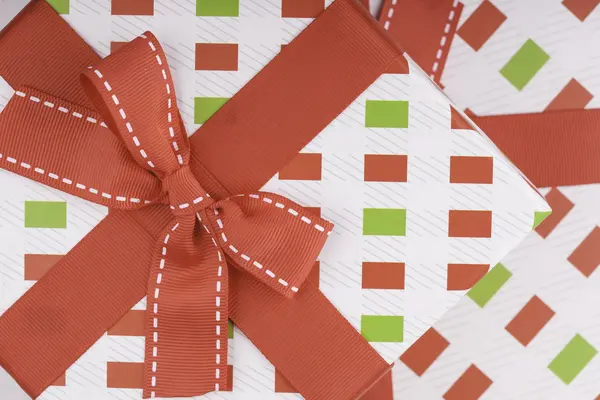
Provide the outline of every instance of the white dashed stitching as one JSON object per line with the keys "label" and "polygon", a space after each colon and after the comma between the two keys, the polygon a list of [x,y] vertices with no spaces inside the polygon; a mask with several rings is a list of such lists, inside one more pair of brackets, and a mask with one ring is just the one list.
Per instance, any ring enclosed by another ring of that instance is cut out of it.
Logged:
{"label": "white dashed stitching", "polygon": [[[72,186],[74,182],[70,179],[65,177],[61,177],[54,173],[50,172],[46,174],[46,172],[44,169],[37,167],[33,167],[33,171],[41,175],[46,175],[50,178],[61,182],[66,185]],[[12,164],[17,164],[24,169],[31,170],[32,168],[31,164],[24,162],[20,162],[18,163],[16,159],[12,157],[6,157],[0,152],[0,160],[4,159],[8,162]],[[96,195],[100,193],[103,198],[110,199],[113,197],[111,193],[101,192],[94,188],[89,188],[89,192]],[[122,196],[118,195],[120,196],[116,196],[117,200],[122,201],[129,201],[133,203],[140,203],[141,200],[138,198],[127,198],[126,196]],[[80,183],[75,183],[75,187],[80,190],[85,191],[87,186]],[[149,202],[147,199],[145,202]]]}

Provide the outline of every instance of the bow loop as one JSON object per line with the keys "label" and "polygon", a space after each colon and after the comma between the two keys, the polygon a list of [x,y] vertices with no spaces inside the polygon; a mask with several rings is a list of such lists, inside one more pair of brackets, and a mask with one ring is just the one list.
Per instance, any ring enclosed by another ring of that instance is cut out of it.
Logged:
{"label": "bow loop", "polygon": [[120,136],[125,145],[138,164],[162,178],[175,172],[184,165],[188,165],[190,156],[188,140],[177,106],[175,91],[166,56],[157,40],[151,33],[147,32],[127,44],[121,49],[87,69],[82,76],[83,86],[95,107],[103,116],[111,130]]}
{"label": "bow loop", "polygon": [[236,196],[217,202],[212,206],[213,212],[206,212],[221,248],[236,264],[276,291],[290,297],[298,292],[314,265],[333,227],[331,223],[315,215],[310,214],[301,206],[284,197],[272,193],[261,192],[254,194]]}

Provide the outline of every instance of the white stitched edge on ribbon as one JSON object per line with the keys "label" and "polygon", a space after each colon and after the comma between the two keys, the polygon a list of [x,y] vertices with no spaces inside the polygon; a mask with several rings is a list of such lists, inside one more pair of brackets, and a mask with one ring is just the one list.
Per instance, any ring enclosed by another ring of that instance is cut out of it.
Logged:
{"label": "white stitched edge on ribbon", "polygon": [[436,72],[439,67],[439,64],[444,53],[443,50],[445,45],[447,41],[447,36],[450,30],[452,22],[456,15],[456,9],[459,3],[459,0],[454,0],[452,8],[449,13],[448,20],[445,26],[443,35],[440,41],[440,46],[436,54],[436,58],[433,64],[432,69],[432,74],[429,76],[433,79]]}
{"label": "white stitched edge on ribbon", "polygon": [[[180,223],[176,223],[165,236],[163,240],[163,244],[161,256],[159,263],[159,271],[156,278],[156,287],[154,292],[153,311],[153,323],[152,340],[153,340],[152,355],[153,359],[152,364],[151,385],[154,389],[157,385],[156,373],[158,368],[158,363],[157,359],[158,355],[158,302],[160,291],[159,287],[163,279],[163,271],[165,267],[167,250],[167,246],[171,232],[176,231]],[[151,398],[155,398],[156,394],[154,390],[151,393]]]}
{"label": "white stitched edge on ribbon", "polygon": [[46,100],[42,103],[40,99],[34,96],[31,96],[25,93],[20,91],[16,91],[15,94],[17,96],[26,99],[30,101],[44,106],[50,109],[54,109],[63,113],[68,114],[74,117],[82,120],[92,124],[98,124],[103,127],[107,129],[107,125],[103,122],[98,123],[98,120],[92,117],[87,116],[86,118],[80,113],[76,112],[72,112],[68,109],[64,107],[60,106],[57,109],[55,104]]}
{"label": "white stitched edge on ribbon", "polygon": [[[182,203],[177,206],[173,205],[170,205],[170,209],[174,210],[178,208],[179,209],[184,209],[188,208],[192,204],[188,203]],[[205,198],[210,198],[210,196],[207,192],[204,196],[200,196],[194,199],[192,202],[195,205],[205,200]]]}
{"label": "white stitched edge on ribbon", "polygon": [[[311,226],[320,232],[325,232],[325,228],[319,224],[313,224],[311,219],[304,215],[301,215],[300,212],[292,208],[287,208],[288,213],[293,216],[300,219],[303,222]],[[273,202],[273,199],[263,195],[262,197],[257,194],[251,194],[247,196],[252,199],[261,200],[266,203],[274,206],[279,209],[284,210],[286,209],[286,207],[283,203],[277,202]],[[327,231],[327,235],[331,235],[331,231]],[[238,197],[245,197],[243,194]]]}
{"label": "white stitched edge on ribbon", "polygon": [[[264,268],[263,264],[256,260],[251,262],[252,258],[239,250],[233,245],[229,243],[228,248],[246,262],[253,265],[257,268],[262,270],[270,277],[277,280],[278,283],[285,287],[289,287],[294,292],[298,292],[298,288],[294,286],[290,287],[288,281],[277,277],[275,273],[268,269]],[[317,230],[321,232],[325,231],[324,227],[318,224],[312,224],[312,220],[305,216],[300,216],[300,213],[292,208],[287,208],[289,214],[295,217],[300,217],[300,220],[305,223],[312,226]],[[250,194],[249,197],[255,199],[261,200],[265,203],[273,205],[277,208],[282,209],[286,209],[285,205],[276,201],[275,204],[272,199],[266,196],[261,197],[259,194]],[[216,222],[221,230],[223,230],[224,226],[223,220],[221,218],[217,218]],[[221,231],[221,237],[224,243],[228,243],[228,237]],[[218,211],[214,209],[215,216],[219,215]],[[327,231],[327,235],[331,235],[331,231]],[[239,197],[243,197],[245,195],[239,195]]]}
{"label": "white stitched edge on ribbon", "polygon": [[[161,70],[162,76],[165,82],[165,87],[167,94],[167,108],[169,109],[168,116],[168,123],[171,124],[173,123],[171,108],[173,102],[171,97],[172,91],[171,91],[168,77],[167,73],[167,69],[163,66],[163,62],[159,54],[156,54],[155,59],[158,65]],[[172,139],[172,145],[174,150],[177,157],[178,162],[181,166],[183,164],[183,160],[182,155],[178,154],[179,150],[176,140],[174,132],[173,126],[168,126],[169,135]],[[147,40],[147,42],[152,52],[156,52],[157,49],[153,42],[144,35],[142,35],[142,38]]]}
{"label": "white stitched edge on ribbon", "polygon": [[[223,273],[222,263],[223,259],[221,252],[213,235],[207,226],[203,223],[199,213],[195,214],[208,234],[212,236],[212,241],[217,251],[218,260],[219,260],[217,272],[216,293],[215,302],[216,300],[216,308],[221,307],[221,282],[220,278]],[[221,367],[221,363],[219,351],[221,348],[221,328],[220,324],[222,324],[221,319],[220,312],[217,308],[215,315],[216,323],[216,334],[218,337],[216,340],[216,356],[215,363],[216,361],[215,379],[220,379]],[[215,384],[215,391],[219,391],[220,389],[218,381]]]}
{"label": "white stitched edge on ribbon", "polygon": [[391,19],[395,11],[395,7],[397,4],[398,0],[392,0],[392,5],[387,15],[387,19],[384,24],[384,29],[388,31],[391,23]]}
{"label": "white stitched edge on ribbon", "polygon": [[[135,131],[134,130],[130,122],[127,118],[127,114],[123,107],[119,107],[120,103],[116,94],[112,94],[111,97],[116,108],[118,106],[118,112],[122,119],[128,132],[131,134]],[[139,152],[141,156],[151,168],[155,168],[154,163],[148,159],[148,155],[144,149],[140,148],[141,144],[139,138],[136,136],[132,136],[132,140],[135,146],[135,147],[139,147]],[[95,68],[93,71],[96,76],[100,79],[104,79],[103,84],[107,92],[111,93],[113,89],[108,81],[104,76],[99,69]]]}
{"label": "white stitched edge on ribbon", "polygon": [[[5,156],[0,152],[0,161],[4,159],[7,162],[21,167],[28,170],[32,170],[36,173],[42,176],[46,175],[53,180],[59,181],[67,186],[74,186],[78,189],[87,193],[88,192],[95,195],[99,195],[105,199],[112,199],[113,195],[109,193],[101,191],[93,187],[89,187],[80,183],[76,183],[73,185],[73,181],[68,178],[62,178],[58,175],[52,172],[46,173],[45,169],[33,166],[26,162],[20,162],[13,157]],[[123,202],[128,201],[134,203],[141,203],[142,199],[138,198],[124,196],[118,195],[120,196],[115,196],[117,201],[121,201]],[[144,204],[149,204],[150,200],[144,200]]]}

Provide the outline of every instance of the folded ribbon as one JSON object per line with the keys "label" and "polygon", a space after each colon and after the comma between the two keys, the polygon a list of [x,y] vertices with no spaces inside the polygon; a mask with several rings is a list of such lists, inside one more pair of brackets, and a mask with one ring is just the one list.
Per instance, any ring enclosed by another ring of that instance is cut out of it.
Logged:
{"label": "folded ribbon", "polygon": [[[147,33],[105,60],[100,60],[43,0],[33,1],[0,35],[0,72],[18,91],[0,116],[0,164],[6,169],[112,209],[107,217],[0,318],[0,365],[33,397],[37,396],[145,294],[148,300],[144,396],[190,396],[225,388],[227,353],[226,328],[228,315],[290,382],[308,399],[346,399],[362,397],[391,368],[312,284],[304,282],[333,225],[281,196],[256,191],[401,55],[357,2],[338,0],[202,127],[189,143],[177,109],[174,87],[165,56],[155,37]],[[84,91],[74,81],[90,63],[82,78]],[[62,41],[51,40],[48,30],[60,35]],[[317,65],[309,61],[314,57],[323,60]],[[390,380],[381,380],[389,392]]]}
{"label": "folded ribbon", "polygon": [[[155,37],[149,31],[84,73],[84,87],[112,131],[118,133],[135,161],[141,166],[154,174],[161,183],[163,196],[159,201],[168,204],[174,216],[155,245],[147,294],[149,311],[147,316],[144,396],[159,397],[201,394],[224,387],[227,355],[228,285],[227,264],[244,270],[277,292],[290,297],[297,292],[311,270],[332,228],[331,224],[318,216],[307,214],[301,206],[279,195],[261,192],[245,195],[232,196],[216,201],[201,186],[189,168],[190,150],[184,126],[179,118],[174,86],[163,50]],[[114,209],[129,201],[140,207],[158,202],[120,197]],[[202,230],[195,223],[196,219],[200,222]]]}

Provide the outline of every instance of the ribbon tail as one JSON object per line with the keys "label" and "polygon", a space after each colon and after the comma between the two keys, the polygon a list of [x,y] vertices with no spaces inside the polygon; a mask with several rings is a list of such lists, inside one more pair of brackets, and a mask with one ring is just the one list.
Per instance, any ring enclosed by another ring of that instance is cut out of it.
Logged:
{"label": "ribbon tail", "polygon": [[566,110],[538,113],[479,117],[471,116],[473,120],[486,134],[537,187],[548,187],[600,183],[600,136],[598,132],[600,125],[600,110]]}
{"label": "ribbon tail", "polygon": [[225,388],[227,380],[228,310],[228,282],[227,267],[224,256],[206,227],[200,227],[199,235],[194,233],[195,217],[189,215],[170,222],[157,240],[148,283],[148,301],[144,379],[144,398],[163,397],[190,397]]}
{"label": "ribbon tail", "polygon": [[62,374],[122,316],[145,296],[148,279],[148,269],[155,240],[126,213],[114,212],[99,224],[22,297],[0,317],[0,364],[32,398],[37,397]]}
{"label": "ribbon tail", "polygon": [[231,319],[305,398],[311,400],[345,400],[359,398],[378,380],[386,374],[391,368],[315,286],[307,282],[295,297],[290,299],[280,295],[250,276],[232,267],[230,273],[231,294],[230,299],[230,315]]}

